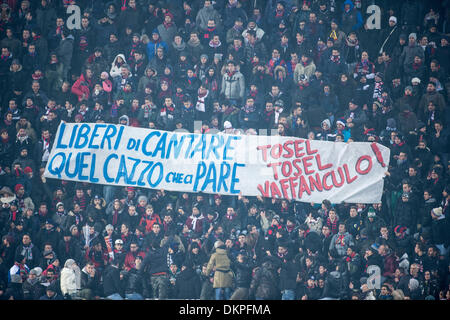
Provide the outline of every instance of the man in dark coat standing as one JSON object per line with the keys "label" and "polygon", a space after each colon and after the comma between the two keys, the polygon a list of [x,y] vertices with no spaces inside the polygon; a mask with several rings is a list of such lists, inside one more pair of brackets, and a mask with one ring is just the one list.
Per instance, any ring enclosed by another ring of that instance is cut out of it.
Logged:
{"label": "man in dark coat standing", "polygon": [[394,218],[395,222],[394,225],[399,225],[407,227],[410,231],[413,231],[413,216],[414,218],[413,208],[409,200],[410,194],[405,192],[402,195],[401,201],[398,203],[395,214]]}
{"label": "man in dark coat standing", "polygon": [[367,121],[367,116],[364,110],[360,107],[355,99],[352,99],[349,103],[348,110],[344,113],[344,117],[346,120],[346,126],[350,128],[352,133],[352,137],[358,139],[361,137],[364,125]]}
{"label": "man in dark coat standing", "polygon": [[124,295],[122,286],[120,280],[121,277],[119,267],[119,263],[118,259],[111,260],[110,266],[107,266],[104,272],[104,278],[103,283],[104,295],[107,299],[114,300],[123,300]]}
{"label": "man in dark coat standing", "polygon": [[153,290],[153,298],[162,299],[167,299],[168,295],[169,282],[168,271],[168,267],[166,259],[167,255],[167,250],[165,247],[161,248],[160,245],[160,240],[155,240],[151,243],[151,247],[143,262],[142,267],[140,271],[142,273],[146,273],[150,276],[151,286]]}
{"label": "man in dark coat standing", "polygon": [[237,256],[236,261],[233,261],[231,267],[235,274],[236,288],[234,292],[230,298],[230,300],[243,300],[248,299],[250,285],[252,280],[252,270],[253,265],[244,254],[240,253]]}
{"label": "man in dark coat standing", "polygon": [[70,69],[72,59],[74,42],[74,35],[70,34],[68,30],[64,29],[61,32],[61,41],[55,50],[59,60],[63,63],[63,78],[67,80],[68,73]]}
{"label": "man in dark coat standing", "polygon": [[381,30],[379,42],[381,45],[379,52],[380,53],[385,52],[390,55],[392,54],[394,48],[398,42],[401,30],[397,22],[398,22],[396,17],[392,15],[389,19],[389,24],[385,29]]}

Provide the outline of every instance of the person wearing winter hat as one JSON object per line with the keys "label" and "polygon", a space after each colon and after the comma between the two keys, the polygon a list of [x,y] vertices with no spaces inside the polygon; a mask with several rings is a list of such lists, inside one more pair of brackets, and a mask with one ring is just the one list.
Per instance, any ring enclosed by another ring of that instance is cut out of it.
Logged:
{"label": "person wearing winter hat", "polygon": [[46,250],[42,253],[43,257],[41,261],[41,266],[45,269],[47,269],[54,261],[57,257],[56,258],[56,253],[52,250]]}
{"label": "person wearing winter hat", "polygon": [[415,300],[413,297],[418,295],[416,291],[419,289],[420,285],[419,281],[417,279],[413,278],[412,277],[409,281],[408,286],[409,291],[409,295],[407,295],[410,299],[414,299]]}
{"label": "person wearing winter hat", "polygon": [[21,65],[20,60],[18,59],[13,59],[11,63],[11,65]]}
{"label": "person wearing winter hat", "polygon": [[145,211],[145,207],[148,205],[148,197],[144,195],[139,195],[137,198],[137,209],[140,208],[144,208],[143,210]]}
{"label": "person wearing winter hat", "polygon": [[36,267],[34,268],[29,272],[34,274],[37,276],[35,277],[39,277],[41,276],[43,271],[41,267]]}
{"label": "person wearing winter hat", "polygon": [[[437,219],[441,218],[443,216],[442,211],[442,207],[436,207],[438,208],[433,208],[431,211],[432,216]],[[444,216],[443,218],[445,218]]]}
{"label": "person wearing winter hat", "polygon": [[58,293],[58,285],[57,281],[54,281],[47,286],[45,295],[41,296],[39,300],[64,300],[62,296]]}
{"label": "person wearing winter hat", "polygon": [[233,129],[232,123],[229,121],[225,121],[223,125],[223,126],[225,130],[225,132],[228,130]]}
{"label": "person wearing winter hat", "polygon": [[343,125],[341,126],[345,127],[345,122],[344,122],[341,120],[337,120],[336,123],[336,125]]}
{"label": "person wearing winter hat", "polygon": [[413,77],[411,80],[411,84],[413,85],[417,84],[416,85],[421,83],[421,79],[417,77]]}
{"label": "person wearing winter hat", "polygon": [[28,277],[22,286],[24,294],[24,300],[38,300],[41,296],[45,294],[45,288],[40,282],[40,276],[42,272],[42,269],[38,270],[38,268],[33,268],[28,275]]}
{"label": "person wearing winter hat", "polygon": [[104,71],[103,71],[100,76],[100,77],[102,81],[102,86],[104,91],[108,93],[110,93],[111,92],[113,88],[113,84],[112,83],[110,79],[109,81],[109,76],[108,72]]}
{"label": "person wearing winter hat", "polygon": [[9,204],[14,201],[16,200],[16,195],[12,192],[10,188],[5,186],[0,191],[0,197],[1,195],[0,202],[2,204]]}
{"label": "person wearing winter hat", "polygon": [[[381,226],[380,223],[375,223],[375,220],[377,215],[374,208],[372,207],[371,206],[367,212],[367,217],[368,221],[367,226],[371,225],[372,224],[376,224],[378,225],[374,228],[377,229],[379,230],[376,230],[374,236],[375,236],[377,231],[378,233]],[[369,232],[369,234],[371,230],[372,231],[371,229]],[[379,222],[378,220],[377,222]]]}
{"label": "person wearing winter hat", "polygon": [[280,223],[281,219],[279,215],[278,216],[277,214],[273,216],[272,221],[275,220],[276,220],[277,223]]}
{"label": "person wearing winter hat", "polygon": [[24,173],[28,175],[33,172],[33,169],[29,166],[28,166],[24,168]]}
{"label": "person wearing winter hat", "polygon": [[24,186],[21,184],[16,184],[14,189],[16,194],[17,194],[23,189],[24,191]]}
{"label": "person wearing winter hat", "polygon": [[334,135],[332,134],[331,127],[331,123],[329,119],[324,119],[321,123],[321,130],[317,135],[318,140],[323,140],[327,141],[331,140]]}

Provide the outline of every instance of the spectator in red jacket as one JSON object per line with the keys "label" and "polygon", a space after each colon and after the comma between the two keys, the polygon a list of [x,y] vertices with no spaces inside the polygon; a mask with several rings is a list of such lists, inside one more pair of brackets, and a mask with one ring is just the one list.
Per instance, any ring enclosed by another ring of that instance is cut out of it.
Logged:
{"label": "spectator in red jacket", "polygon": [[92,78],[93,76],[93,72],[90,68],[86,68],[85,72],[81,75],[79,79],[74,83],[71,89],[71,92],[77,96],[79,102],[89,99],[91,91],[94,87],[94,83]]}
{"label": "spectator in red jacket", "polygon": [[124,268],[126,271],[130,271],[131,269],[136,268],[135,260],[138,255],[144,259],[145,257],[145,252],[141,251],[137,242],[133,241],[130,245],[130,251],[126,254],[124,264]]}

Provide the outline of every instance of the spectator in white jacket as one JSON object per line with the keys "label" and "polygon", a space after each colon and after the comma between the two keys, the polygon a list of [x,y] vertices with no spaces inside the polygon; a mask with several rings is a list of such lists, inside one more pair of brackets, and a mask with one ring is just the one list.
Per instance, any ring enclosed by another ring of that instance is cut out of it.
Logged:
{"label": "spectator in white jacket", "polygon": [[81,274],[80,269],[75,260],[71,259],[67,259],[64,265],[64,267],[61,271],[60,284],[61,282],[61,291],[64,296],[68,295],[72,299],[78,298],[78,294],[81,287]]}

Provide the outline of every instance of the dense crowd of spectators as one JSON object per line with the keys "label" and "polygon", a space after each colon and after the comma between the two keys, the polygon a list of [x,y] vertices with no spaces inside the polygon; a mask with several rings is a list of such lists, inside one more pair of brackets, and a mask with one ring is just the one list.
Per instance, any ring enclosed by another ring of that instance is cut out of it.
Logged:
{"label": "dense crowd of spectators", "polygon": [[[450,1],[326,0],[203,0],[112,0],[2,0],[0,7],[0,130],[0,236],[0,299],[286,299],[309,300],[323,299],[398,300],[409,299],[450,300],[449,125],[450,61],[449,57]],[[279,135],[331,141],[375,141],[390,148],[391,154],[381,203],[361,204],[303,203],[271,198],[186,193],[79,183],[42,177],[59,122],[103,122],[173,131],[182,128],[207,134],[215,129],[227,134],[258,134],[260,129],[273,130]],[[71,4],[80,6],[80,19],[66,9]],[[202,121],[201,127],[194,129],[194,121]]]}

